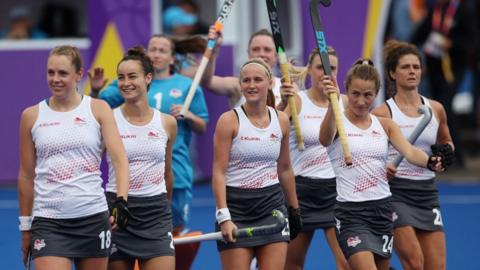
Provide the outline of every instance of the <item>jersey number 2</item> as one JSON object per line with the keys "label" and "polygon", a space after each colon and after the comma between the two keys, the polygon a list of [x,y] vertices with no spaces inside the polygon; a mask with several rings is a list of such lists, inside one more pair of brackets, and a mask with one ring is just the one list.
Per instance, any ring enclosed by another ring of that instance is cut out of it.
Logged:
{"label": "jersey number 2", "polygon": [[440,210],[437,208],[433,208],[432,211],[435,214],[434,225],[443,226],[443,223]]}

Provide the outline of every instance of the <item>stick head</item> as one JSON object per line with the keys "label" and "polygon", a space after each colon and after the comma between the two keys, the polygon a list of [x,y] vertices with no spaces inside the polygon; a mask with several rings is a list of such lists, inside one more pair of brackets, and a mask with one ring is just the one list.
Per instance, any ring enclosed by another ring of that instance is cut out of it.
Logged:
{"label": "stick head", "polygon": [[326,7],[330,6],[331,2],[331,0],[319,0],[319,1],[322,5]]}
{"label": "stick head", "polygon": [[26,270],[30,270],[31,268],[31,251],[28,251],[27,256],[25,267]]}
{"label": "stick head", "polygon": [[275,217],[276,220],[280,225],[283,224],[282,229],[285,225],[285,223],[286,223],[284,214],[280,211],[276,209],[272,211],[272,216]]}
{"label": "stick head", "polygon": [[286,221],[285,217],[281,211],[277,210],[273,210],[272,212],[272,216],[274,217],[275,222],[271,224],[255,227],[250,227],[239,229],[234,232],[235,237],[238,238],[250,237],[254,236],[263,235],[269,235],[273,234],[278,233],[283,230],[286,225]]}
{"label": "stick head", "polygon": [[422,122],[429,123],[432,117],[432,112],[431,108],[425,105],[421,105],[418,110],[419,113],[424,115],[422,119]]}
{"label": "stick head", "polygon": [[431,114],[431,110],[428,106],[424,105],[421,105],[418,110],[418,113],[423,114],[427,116]]}

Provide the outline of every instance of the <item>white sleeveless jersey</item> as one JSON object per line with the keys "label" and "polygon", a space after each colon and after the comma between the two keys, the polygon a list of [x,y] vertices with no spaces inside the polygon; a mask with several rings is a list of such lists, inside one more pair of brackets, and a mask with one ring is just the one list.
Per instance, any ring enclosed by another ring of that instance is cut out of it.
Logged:
{"label": "white sleeveless jersey", "polygon": [[[417,118],[407,116],[401,111],[392,98],[386,101],[391,110],[392,120],[399,126],[404,137],[408,139],[417,125],[424,116],[415,117]],[[404,158],[397,168],[396,177],[405,178],[413,180],[427,180],[435,177],[435,173],[426,168],[421,167],[411,164]],[[413,145],[430,155],[431,151],[430,146],[436,143],[439,125],[438,121],[433,114],[431,120],[425,129],[420,135]],[[391,144],[389,150],[389,155],[388,157],[389,161],[393,161],[399,153]],[[421,97],[425,104],[425,105],[431,108],[429,100],[427,98]]]}
{"label": "white sleeveless jersey", "polygon": [[[281,88],[281,79],[277,77],[274,77],[274,86],[272,90],[275,98],[275,106],[277,106],[281,101],[280,86]],[[245,98],[242,93],[240,97],[240,98],[235,105],[232,106],[232,108],[237,108],[241,106],[241,105],[245,103]]]}
{"label": "white sleeveless jersey", "polygon": [[[165,175],[165,159],[168,136],[163,127],[161,113],[157,110],[153,110],[154,114],[151,121],[147,124],[142,126],[137,126],[130,123],[124,118],[121,108],[114,109],[114,116],[128,157],[130,176],[130,181],[128,194],[133,196],[144,197],[158,195],[166,192]],[[107,191],[116,193],[116,178],[114,169],[109,156],[107,154],[107,159],[109,166],[109,182],[106,187]]]}
{"label": "white sleeveless jersey", "polygon": [[300,91],[298,94],[302,102],[301,110],[298,115],[301,132],[305,147],[304,151],[299,151],[297,147],[298,146],[293,125],[291,122],[290,136],[289,141],[292,164],[295,176],[301,176],[316,179],[326,179],[335,177],[335,175],[326,148],[320,144],[319,137],[320,127],[325,115],[327,111],[327,108],[320,107],[314,104],[307,95],[308,91]]}
{"label": "white sleeveless jersey", "polygon": [[337,179],[337,201],[346,202],[358,202],[376,200],[391,196],[389,186],[386,175],[386,165],[388,150],[388,137],[381,124],[375,116],[370,115],[372,122],[370,127],[364,130],[359,128],[353,124],[342,114],[346,134],[348,138],[349,147],[351,151],[353,163],[350,167],[345,164],[339,137],[328,147],[328,151]]}
{"label": "white sleeveless jersey", "polygon": [[255,127],[249,120],[241,107],[234,109],[238,115],[239,125],[237,136],[233,139],[230,151],[230,155],[226,177],[226,182],[227,186],[252,189],[270,186],[279,183],[277,169],[277,161],[280,155],[281,141],[283,136],[277,114],[277,112],[272,108],[268,106],[271,119],[269,126],[263,129]]}
{"label": "white sleeveless jersey", "polygon": [[84,95],[81,103],[73,110],[66,112],[52,111],[45,100],[39,103],[38,117],[33,126],[31,132],[36,151],[36,161],[34,187],[34,197],[33,216],[59,219],[83,217],[108,210],[101,179],[100,164],[103,145],[102,146],[100,126],[91,111],[91,98]]}

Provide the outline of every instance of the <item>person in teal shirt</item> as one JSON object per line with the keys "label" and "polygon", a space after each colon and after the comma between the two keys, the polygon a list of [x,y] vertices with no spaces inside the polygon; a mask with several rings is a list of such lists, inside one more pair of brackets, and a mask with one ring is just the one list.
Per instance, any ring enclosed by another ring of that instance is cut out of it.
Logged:
{"label": "person in teal shirt", "polygon": [[[175,60],[175,45],[170,38],[160,35],[155,35],[149,40],[147,54],[151,60],[155,70],[154,79],[149,86],[148,95],[148,101],[150,106],[173,116],[177,119],[177,137],[173,147],[173,168],[174,178],[172,206],[174,233],[180,233],[187,225],[192,197],[193,173],[192,163],[189,152],[190,140],[193,132],[200,134],[205,132],[208,119],[208,112],[204,95],[201,88],[197,88],[188,111],[183,117],[179,116],[192,81],[190,78],[184,76],[174,72],[173,68]],[[120,106],[124,101],[119,91],[128,91],[131,86],[127,83],[123,90],[118,88],[118,82],[115,80],[99,93],[99,91],[106,83],[103,77],[103,69],[95,68],[93,72],[89,72],[90,83],[92,88],[91,96],[100,98],[108,102],[112,108]]]}

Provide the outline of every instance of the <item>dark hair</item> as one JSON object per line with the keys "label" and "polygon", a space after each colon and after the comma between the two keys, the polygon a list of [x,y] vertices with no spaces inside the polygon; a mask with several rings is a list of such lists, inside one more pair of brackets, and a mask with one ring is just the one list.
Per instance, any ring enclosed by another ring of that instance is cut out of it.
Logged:
{"label": "dark hair", "polygon": [[390,97],[394,96],[396,92],[396,85],[395,81],[391,77],[389,73],[395,71],[399,63],[399,59],[405,55],[411,54],[417,56],[421,65],[421,56],[420,52],[416,46],[412,44],[395,40],[390,40],[385,44],[383,52],[384,56],[384,69],[386,81],[387,91],[387,96]]}
{"label": "dark hair", "polygon": [[348,93],[348,91],[353,79],[359,79],[367,81],[373,81],[375,84],[375,92],[378,93],[380,86],[380,76],[372,61],[369,59],[358,59],[350,69],[349,69],[345,83],[346,88]]}
{"label": "dark hair", "polygon": [[258,36],[267,36],[272,38],[273,41],[273,36],[271,32],[268,30],[264,28],[265,29],[261,29],[255,32],[251,35],[249,40],[248,43],[248,48],[250,49],[251,44],[254,38]]}
{"label": "dark hair", "polygon": [[[142,46],[138,45],[129,49],[120,61],[117,66],[117,71],[119,66],[122,62],[123,62],[131,60],[134,61],[138,61],[144,73],[144,75],[151,74],[153,75],[154,71],[154,69],[151,61],[146,54],[145,50]],[[147,88],[148,89],[150,85],[148,85]]]}
{"label": "dark hair", "polygon": [[190,0],[182,0],[176,5],[179,6],[187,6],[191,7],[193,12],[195,13],[199,13],[199,6],[194,1]]}
{"label": "dark hair", "polygon": [[196,61],[194,57],[189,54],[196,53],[202,53],[205,51],[207,44],[207,40],[203,37],[199,35],[184,37],[174,37],[162,34],[155,34],[150,37],[149,42],[155,38],[164,38],[170,42],[171,54],[174,58],[174,64],[170,66],[170,74],[181,71],[181,67],[180,62],[177,58],[177,53],[181,57],[183,56],[190,65],[196,65]]}
{"label": "dark hair", "polygon": [[71,60],[71,62],[74,67],[76,72],[80,71],[82,69],[83,63],[82,57],[80,52],[78,48],[74,46],[68,45],[60,45],[62,46],[57,46],[52,49],[49,54],[49,57],[53,55],[63,55],[67,57]]}

